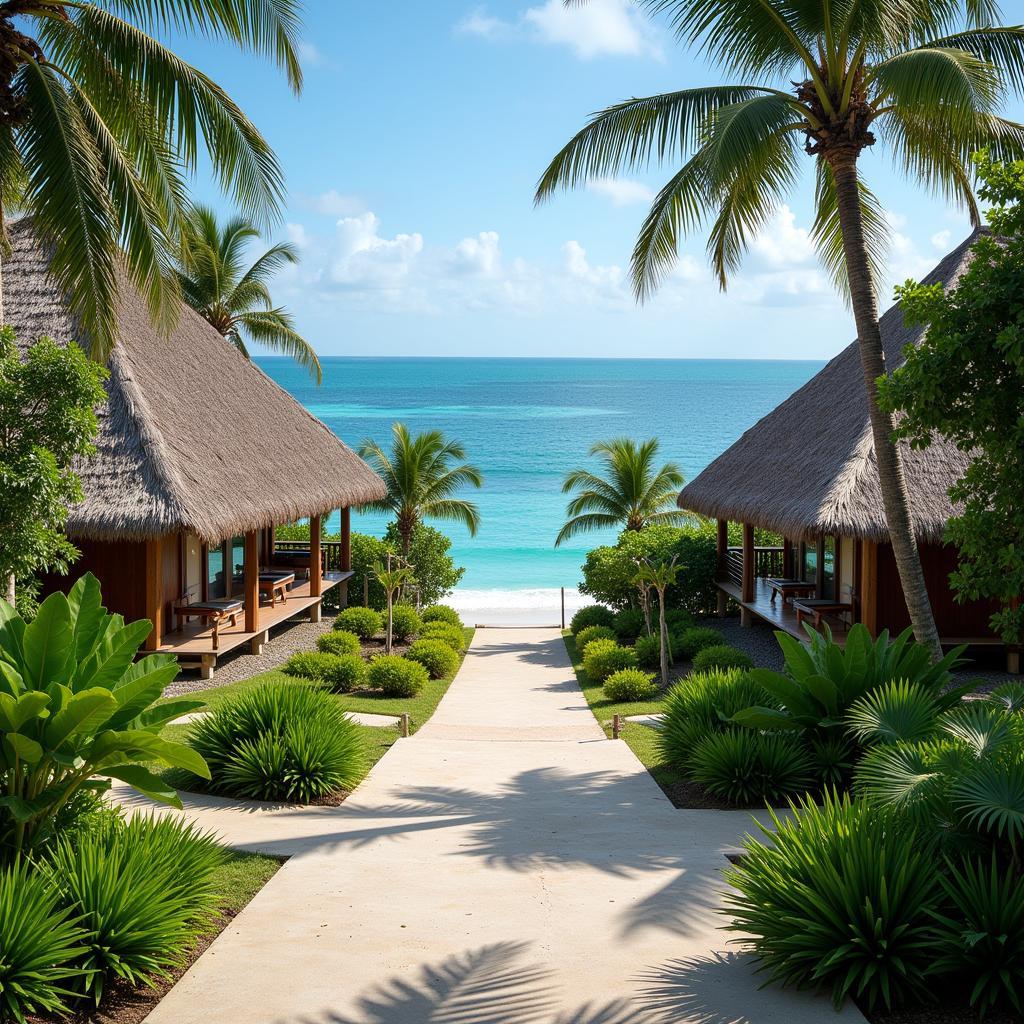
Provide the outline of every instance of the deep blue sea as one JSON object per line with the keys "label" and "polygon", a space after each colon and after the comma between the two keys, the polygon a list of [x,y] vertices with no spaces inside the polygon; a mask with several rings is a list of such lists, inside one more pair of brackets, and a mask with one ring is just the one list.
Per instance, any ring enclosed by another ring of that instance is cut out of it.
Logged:
{"label": "deep blue sea", "polygon": [[[496,358],[335,358],[323,359],[324,383],[318,388],[298,366],[283,358],[259,358],[261,367],[352,447],[368,437],[387,442],[393,421],[404,421],[412,431],[438,428],[463,442],[469,457],[484,473],[484,489],[467,495],[480,506],[482,526],[474,539],[457,523],[443,526],[454,540],[453,555],[467,569],[457,602],[467,609],[536,606],[542,591],[577,587],[584,554],[593,545],[615,539],[611,534],[580,537],[555,550],[553,541],[564,519],[566,498],[560,491],[565,472],[587,462],[587,449],[596,440],[622,436],[660,439],[662,458],[676,460],[689,480],[744,431],[812,376],[823,364],[810,361],[536,359]],[[355,514],[353,529],[381,534],[387,521],[381,515]]]}

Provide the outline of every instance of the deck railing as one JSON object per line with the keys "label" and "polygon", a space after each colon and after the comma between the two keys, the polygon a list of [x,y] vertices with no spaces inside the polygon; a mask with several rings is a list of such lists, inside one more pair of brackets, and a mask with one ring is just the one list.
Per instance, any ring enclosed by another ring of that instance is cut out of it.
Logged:
{"label": "deck railing", "polygon": [[[341,544],[340,540],[321,541],[321,547],[324,563],[324,572],[342,572],[341,557]],[[275,540],[275,549],[283,551],[308,551],[310,546],[308,541]]]}
{"label": "deck railing", "polygon": [[[784,549],[780,546],[756,546],[754,550],[754,578],[780,577],[784,575]],[[726,570],[728,579],[738,586],[742,586],[743,572],[743,552],[741,547],[729,547],[726,556]]]}

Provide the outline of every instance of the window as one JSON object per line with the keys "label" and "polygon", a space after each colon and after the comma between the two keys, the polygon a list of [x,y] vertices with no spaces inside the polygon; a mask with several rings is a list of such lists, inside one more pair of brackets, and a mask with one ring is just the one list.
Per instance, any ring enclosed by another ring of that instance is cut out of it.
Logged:
{"label": "window", "polygon": [[835,599],[837,594],[837,579],[836,575],[837,563],[837,542],[835,537],[826,537],[821,543],[821,548],[823,569],[822,592],[820,596],[824,598]]}
{"label": "window", "polygon": [[224,546],[212,546],[208,549],[207,558],[207,568],[208,594],[211,599],[222,598],[226,596],[226,585],[224,569]]}

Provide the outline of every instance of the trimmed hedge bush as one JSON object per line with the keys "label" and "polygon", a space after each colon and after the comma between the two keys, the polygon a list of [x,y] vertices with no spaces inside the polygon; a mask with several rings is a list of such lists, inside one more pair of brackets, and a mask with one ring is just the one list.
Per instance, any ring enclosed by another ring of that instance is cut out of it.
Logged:
{"label": "trimmed hedge bush", "polygon": [[658,695],[659,689],[652,675],[637,668],[626,668],[615,672],[605,680],[603,690],[605,697],[612,701],[623,702],[645,701],[652,699]]}
{"label": "trimmed hedge bush", "polygon": [[366,683],[367,675],[367,663],[359,654],[338,655],[337,661],[330,666],[324,676],[324,680],[334,692],[343,693],[350,692],[361,687]]}
{"label": "trimmed hedge bush", "polygon": [[586,627],[579,632],[575,638],[576,645],[578,650],[581,654],[585,652],[587,645],[594,640],[603,639],[617,641],[617,635],[614,630],[605,626],[596,625]]}
{"label": "trimmed hedge bush", "polygon": [[438,622],[444,622],[462,629],[463,623],[457,611],[453,608],[446,605],[438,604],[430,606],[423,610],[420,616],[424,624]]}
{"label": "trimmed hedge bush", "polygon": [[705,737],[732,727],[728,721],[731,716],[751,706],[770,705],[771,701],[766,692],[745,673],[736,670],[724,671],[717,670],[703,673],[695,672],[670,689],[663,702],[664,724],[657,737],[658,747],[666,761],[682,771],[688,769],[694,749]]}
{"label": "trimmed hedge bush", "polygon": [[655,634],[638,637],[634,646],[634,652],[640,668],[656,670],[660,669],[660,638]]}
{"label": "trimmed hedge bush", "polygon": [[333,630],[323,634],[317,638],[317,646],[319,651],[338,655],[358,655],[361,650],[361,640],[355,633],[343,630]]}
{"label": "trimmed hedge bush", "polygon": [[766,801],[773,803],[804,793],[811,785],[813,773],[810,756],[798,736],[786,734],[766,734],[744,729],[733,728],[721,732],[711,733],[697,744],[689,760],[691,777],[714,795],[736,805],[761,804]]}
{"label": "trimmed hedge bush", "polygon": [[333,624],[335,629],[352,632],[363,640],[371,639],[380,634],[383,628],[383,619],[380,613],[373,609],[360,606],[353,606],[343,610],[335,619]]}
{"label": "trimmed hedge bush", "polygon": [[423,624],[420,617],[411,605],[403,604],[395,604],[392,609],[392,635],[394,641],[402,643],[420,633]]}
{"label": "trimmed hedge bush", "polygon": [[420,664],[426,668],[432,679],[440,679],[452,676],[455,672],[459,663],[459,655],[446,643],[442,639],[423,638],[416,641],[411,645],[406,653],[407,658]]}
{"label": "trimmed hedge bush", "polygon": [[327,692],[294,683],[267,682],[235,694],[191,727],[189,743],[206,758],[211,772],[210,790],[245,798],[306,803],[339,790],[350,788],[360,776],[365,758],[360,728],[346,718],[339,702]]}
{"label": "trimmed hedge bush", "polygon": [[573,615],[570,624],[570,630],[574,637],[582,630],[590,626],[604,626],[612,629],[614,625],[615,614],[611,609],[604,606],[595,604],[581,608]]}
{"label": "trimmed hedge bush", "polygon": [[723,644],[706,647],[699,651],[693,658],[693,668],[698,671],[708,671],[714,669],[734,669],[748,670],[753,668],[753,660],[745,653],[728,645]]}
{"label": "trimmed hedge bush", "polygon": [[317,681],[325,681],[329,673],[335,670],[340,655],[324,651],[308,651],[294,653],[282,667],[282,671],[291,676]]}
{"label": "trimmed hedge bush", "polygon": [[645,621],[642,610],[630,608],[617,612],[614,617],[613,628],[618,639],[624,643],[632,643],[642,634],[645,628]]}
{"label": "trimmed hedge bush", "polygon": [[725,645],[725,636],[718,630],[707,627],[689,627],[679,631],[674,651],[677,658],[688,660],[692,659],[702,650],[707,647]]}
{"label": "trimmed hedge bush", "polygon": [[462,627],[458,627],[442,620],[436,620],[424,624],[420,634],[420,639],[440,639],[458,652],[465,650],[467,643],[465,634]]}
{"label": "trimmed hedge bush", "polygon": [[155,978],[168,979],[215,914],[217,898],[213,875],[225,859],[225,852],[210,833],[203,834],[181,819],[139,815],[130,819],[114,818],[77,836],[73,844],[66,838],[59,840],[41,870],[84,931],[87,951],[77,964],[83,971],[72,987],[97,1004],[112,983],[120,981],[135,987]]}
{"label": "trimmed hedge bush", "polygon": [[636,667],[636,658],[632,649],[619,646],[614,640],[598,639],[590,643],[584,653],[584,669],[587,675],[593,681],[602,683],[617,670]]}
{"label": "trimmed hedge bush", "polygon": [[429,680],[428,670],[419,663],[397,655],[380,655],[371,660],[368,670],[368,683],[371,688],[376,689],[389,696],[404,697],[415,696]]}

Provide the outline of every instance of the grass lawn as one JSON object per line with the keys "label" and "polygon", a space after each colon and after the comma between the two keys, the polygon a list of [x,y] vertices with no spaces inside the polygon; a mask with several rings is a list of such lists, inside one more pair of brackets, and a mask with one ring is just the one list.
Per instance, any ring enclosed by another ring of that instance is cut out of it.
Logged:
{"label": "grass lawn", "polygon": [[[563,631],[563,638],[579,684],[592,711],[608,736],[612,733],[612,720],[615,713],[624,716],[661,713],[662,705],[661,699],[638,702],[616,702],[604,697],[602,684],[591,680],[584,670],[581,657],[572,634],[568,631]],[[673,789],[684,781],[682,774],[663,761],[657,745],[657,730],[646,725],[626,722],[619,734],[663,790],[674,800]]]}
{"label": "grass lawn", "polygon": [[218,895],[218,904],[223,914],[235,916],[271,878],[281,865],[280,859],[260,854],[237,851],[229,851],[228,860],[216,871],[215,878]]}

